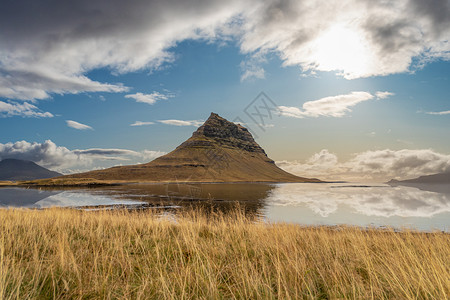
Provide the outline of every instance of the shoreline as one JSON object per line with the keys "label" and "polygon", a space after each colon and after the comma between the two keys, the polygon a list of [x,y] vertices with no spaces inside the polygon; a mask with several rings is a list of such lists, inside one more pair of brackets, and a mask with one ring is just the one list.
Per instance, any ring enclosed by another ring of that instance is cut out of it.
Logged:
{"label": "shoreline", "polygon": [[5,187],[22,187],[26,188],[41,187],[103,187],[108,186],[131,185],[135,184],[139,185],[175,184],[278,184],[301,183],[310,183],[314,184],[331,183],[348,183],[345,181],[333,181],[301,182],[290,182],[268,181],[195,181],[144,181],[100,180],[85,178],[77,180],[57,179],[43,179],[28,181],[0,181],[0,188]]}
{"label": "shoreline", "polygon": [[[141,203],[135,203],[129,204],[125,203],[72,206],[33,207],[0,207],[0,211],[5,210],[40,211],[62,210],[88,212],[111,212],[142,213],[159,214],[169,210],[173,215],[160,215],[162,218],[170,216],[167,220],[176,220],[179,216],[183,217],[188,212],[196,209],[191,207],[172,204],[161,204],[149,203],[142,199]],[[358,225],[342,223],[332,224],[306,224],[290,221],[273,221],[267,220],[260,215],[252,213],[245,213],[245,218],[250,218],[259,224],[269,226],[295,226],[304,229],[324,229],[340,231],[351,229],[363,231],[383,231],[399,233],[406,233],[429,234],[440,233],[450,235],[450,230],[445,230],[437,228],[421,229],[412,227],[383,225]],[[203,217],[216,214],[221,214],[225,215],[230,214],[222,211],[212,212],[206,210],[201,212]],[[202,202],[212,201],[209,199],[195,199],[195,201]],[[238,204],[234,210],[246,209]],[[189,200],[189,198],[180,197],[179,200]],[[232,211],[231,216],[236,214]]]}

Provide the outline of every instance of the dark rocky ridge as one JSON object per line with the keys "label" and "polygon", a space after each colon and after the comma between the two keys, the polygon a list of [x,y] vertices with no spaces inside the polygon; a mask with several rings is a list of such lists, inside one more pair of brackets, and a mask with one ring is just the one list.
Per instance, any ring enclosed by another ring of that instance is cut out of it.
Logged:
{"label": "dark rocky ridge", "polygon": [[240,125],[228,121],[217,114],[211,112],[211,114],[207,121],[193,133],[192,138],[181,144],[178,148],[183,147],[209,147],[213,144],[210,140],[200,139],[203,137],[213,139],[215,143],[225,147],[240,149],[240,150],[257,153],[261,153],[267,156],[264,150],[256,143],[248,129]]}

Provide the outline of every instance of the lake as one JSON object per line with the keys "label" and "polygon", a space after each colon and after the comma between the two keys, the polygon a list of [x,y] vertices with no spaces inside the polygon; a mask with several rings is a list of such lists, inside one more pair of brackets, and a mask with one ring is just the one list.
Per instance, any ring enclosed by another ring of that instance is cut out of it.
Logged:
{"label": "lake", "polygon": [[383,184],[330,183],[324,184],[290,183],[286,184],[138,184],[86,189],[44,189],[0,188],[0,208],[21,207],[32,208],[65,207],[73,207],[92,210],[124,207],[129,209],[158,208],[174,214],[187,207],[213,207],[226,213],[238,204],[248,212],[264,218],[267,222],[289,222],[307,225],[335,225],[344,224],[360,226],[374,226],[379,227],[388,226],[396,228],[411,228],[421,230],[440,230],[450,232],[450,185],[419,186],[415,187],[399,186],[393,187]]}

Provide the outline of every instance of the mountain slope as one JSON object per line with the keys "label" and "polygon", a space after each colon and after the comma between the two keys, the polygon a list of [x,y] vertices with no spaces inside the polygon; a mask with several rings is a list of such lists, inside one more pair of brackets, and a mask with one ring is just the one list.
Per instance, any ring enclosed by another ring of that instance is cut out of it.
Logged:
{"label": "mountain slope", "polygon": [[69,178],[92,178],[102,180],[151,181],[158,182],[162,181],[203,182],[320,182],[320,180],[299,177],[291,174],[281,169],[267,156],[265,152],[254,140],[251,134],[245,127],[230,122],[216,114],[212,113],[207,121],[193,133],[192,137],[187,140],[171,152],[148,163],[144,164],[118,167],[65,176]]}
{"label": "mountain slope", "polygon": [[49,178],[60,176],[63,174],[52,171],[40,166],[35,163],[31,161],[20,160],[16,159],[5,159],[0,162],[0,180],[18,181],[19,180],[29,180]]}
{"label": "mountain slope", "polygon": [[439,193],[446,194],[450,194],[450,172],[446,172],[444,173],[440,173],[431,175],[421,176],[417,178],[406,180],[390,180],[387,184],[394,186],[405,186],[414,187],[422,190]]}
{"label": "mountain slope", "polygon": [[417,178],[406,180],[397,181],[399,180],[392,180],[388,182],[391,183],[416,183],[437,184],[450,184],[450,172],[445,172],[447,173],[440,173],[431,175],[421,176]]}

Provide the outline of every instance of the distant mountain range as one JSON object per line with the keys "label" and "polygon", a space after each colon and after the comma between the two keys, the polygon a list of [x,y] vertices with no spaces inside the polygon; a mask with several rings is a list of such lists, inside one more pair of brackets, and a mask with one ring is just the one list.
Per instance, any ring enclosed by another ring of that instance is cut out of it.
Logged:
{"label": "distant mountain range", "polygon": [[450,194],[450,172],[446,172],[444,173],[440,173],[431,175],[421,176],[417,178],[406,180],[391,180],[387,183],[392,186],[406,186],[418,188],[422,190],[446,194]]}
{"label": "distant mountain range", "polygon": [[401,180],[401,181],[393,179],[387,183],[395,183],[399,184],[404,183],[416,183],[437,184],[450,184],[450,172],[445,172],[447,173],[440,173],[431,175],[423,176],[418,177],[418,178],[406,180]]}
{"label": "distant mountain range", "polygon": [[171,152],[145,164],[115,167],[107,169],[69,175],[61,178],[73,179],[92,178],[98,180],[110,180],[152,182],[321,182],[321,180],[299,177],[285,171],[276,166],[273,160],[268,157],[263,149],[256,143],[248,129],[227,120],[212,112],[207,121],[194,132],[191,137]]}
{"label": "distant mountain range", "polygon": [[11,181],[30,180],[50,178],[55,177],[63,175],[40,166],[35,163],[31,161],[20,160],[16,159],[5,159],[0,162],[0,181]]}

